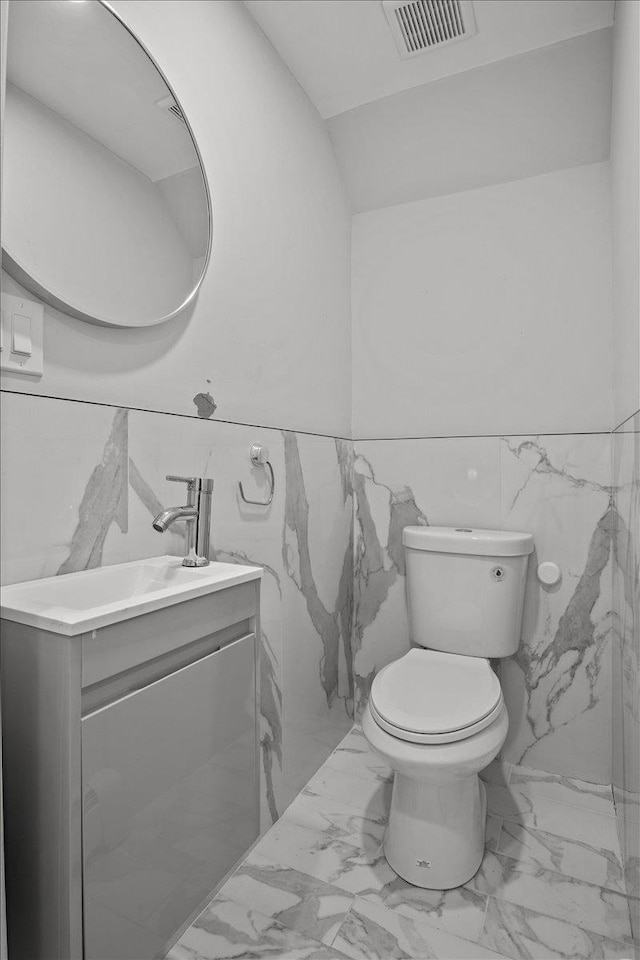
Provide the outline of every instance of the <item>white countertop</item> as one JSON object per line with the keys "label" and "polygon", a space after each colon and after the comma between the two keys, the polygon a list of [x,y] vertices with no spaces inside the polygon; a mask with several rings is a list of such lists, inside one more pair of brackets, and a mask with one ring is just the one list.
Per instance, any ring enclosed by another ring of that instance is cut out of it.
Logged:
{"label": "white countertop", "polygon": [[164,556],[93,569],[76,573],[13,584],[0,589],[0,612],[3,619],[28,625],[59,634],[73,636],[228,588],[235,585],[262,578],[262,567],[213,562],[205,567],[194,568],[182,567],[182,557]]}

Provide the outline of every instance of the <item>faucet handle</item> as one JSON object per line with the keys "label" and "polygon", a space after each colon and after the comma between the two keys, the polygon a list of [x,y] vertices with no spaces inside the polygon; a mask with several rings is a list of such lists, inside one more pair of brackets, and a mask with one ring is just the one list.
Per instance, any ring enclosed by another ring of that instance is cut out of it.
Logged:
{"label": "faucet handle", "polygon": [[182,482],[186,483],[189,489],[193,489],[199,482],[201,491],[205,493],[211,493],[214,485],[214,480],[210,478],[183,477],[171,475],[167,475],[166,480],[174,482]]}
{"label": "faucet handle", "polygon": [[166,480],[174,482],[181,482],[186,483],[189,488],[190,489],[194,487],[196,483],[197,479],[196,477],[184,477],[171,475],[167,475]]}

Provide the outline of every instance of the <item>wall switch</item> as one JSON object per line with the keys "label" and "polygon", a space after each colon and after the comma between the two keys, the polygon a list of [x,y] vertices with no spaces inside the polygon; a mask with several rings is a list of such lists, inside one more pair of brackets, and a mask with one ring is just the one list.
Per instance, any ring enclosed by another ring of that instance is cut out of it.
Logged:
{"label": "wall switch", "polygon": [[43,371],[43,333],[44,311],[42,304],[15,296],[2,293],[0,353],[0,369],[7,373],[36,377],[42,376]]}
{"label": "wall switch", "polygon": [[25,357],[30,357],[32,353],[31,324],[31,317],[14,313],[12,317],[12,353],[18,354]]}

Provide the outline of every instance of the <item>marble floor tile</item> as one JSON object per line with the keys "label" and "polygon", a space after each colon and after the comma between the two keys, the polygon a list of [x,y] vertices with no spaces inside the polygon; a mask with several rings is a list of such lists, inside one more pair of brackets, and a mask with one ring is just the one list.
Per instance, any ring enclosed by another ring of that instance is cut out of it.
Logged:
{"label": "marble floor tile", "polygon": [[488,960],[502,956],[496,952],[437,928],[428,923],[421,923],[398,912],[371,902],[363,898],[357,898],[334,940],[334,947],[355,960],[389,960],[393,958],[418,958],[422,960],[433,958],[440,960]]}
{"label": "marble floor tile", "polygon": [[421,923],[425,922],[468,940],[477,941],[483,926],[487,904],[488,896],[463,887],[444,891],[433,890],[417,887],[396,876],[377,893],[370,892],[364,895],[368,901],[376,903]]}
{"label": "marble floor tile", "polygon": [[[314,854],[299,847],[294,856],[300,862],[305,862],[309,868],[326,876],[333,875],[336,883],[367,898],[415,918],[429,921],[435,925],[472,939],[478,936],[482,925],[487,897],[462,888],[450,891],[433,891],[413,886],[395,875],[386,863],[380,848],[382,829],[376,821],[368,828],[374,831],[362,836],[368,825],[368,821],[357,816],[352,808],[342,805],[344,811],[336,812],[333,802],[328,810],[325,798],[302,795],[296,800],[283,819],[283,826],[306,807],[317,804],[317,810],[311,810],[311,815],[300,817],[301,825],[315,832],[319,829],[324,832],[316,835]],[[325,871],[335,871],[336,865],[331,853],[335,853],[338,842],[342,853],[350,857],[350,864],[343,877]],[[488,843],[497,843],[501,821],[490,817],[487,831]],[[252,857],[260,858],[267,846],[262,843]],[[366,856],[371,859],[371,870],[366,870]],[[356,850],[361,852],[361,858],[353,858]],[[327,840],[332,841],[326,850]]]}
{"label": "marble floor tile", "polygon": [[380,847],[374,852],[362,849],[341,839],[334,839],[321,833],[303,828],[294,823],[279,821],[265,836],[247,858],[250,863],[255,855],[293,868],[341,888],[352,894],[365,894],[369,892],[378,892],[396,876],[389,866]]}
{"label": "marble floor tile", "polygon": [[387,821],[386,815],[375,815],[336,800],[328,804],[326,796],[302,792],[288,808],[282,822],[295,823],[309,830],[321,832],[328,838],[345,842],[356,847],[366,853],[376,856],[383,839]]}
{"label": "marble floor tile", "polygon": [[628,901],[624,896],[539,867],[535,864],[511,859],[489,851],[485,855],[481,868],[467,886],[480,892],[489,894],[551,917],[561,919],[580,927],[613,939],[630,938],[631,934]]}
{"label": "marble floor tile", "polygon": [[528,796],[541,796],[602,814],[611,816],[615,814],[612,789],[610,785],[595,784],[534,770],[513,764],[508,784]]}
{"label": "marble floor tile", "polygon": [[563,920],[547,916],[514,904],[490,897],[483,930],[479,942],[484,946],[520,960],[550,960],[554,958],[566,958],[570,960],[629,960],[632,952],[628,941],[615,940],[590,932]]}
{"label": "marble floor tile", "polygon": [[327,766],[346,771],[356,775],[369,776],[371,772],[384,779],[390,779],[394,774],[386,763],[377,756],[364,736],[361,726],[355,725],[350,732],[338,745],[326,761]]}
{"label": "marble floor tile", "polygon": [[205,909],[196,920],[183,934],[167,955],[167,960],[231,960],[235,958],[286,958],[290,960],[337,960],[341,954],[321,943],[277,922],[272,918],[235,901],[216,898]]}
{"label": "marble floor tile", "polygon": [[294,869],[276,864],[254,855],[250,862],[245,863],[225,884],[218,895],[222,898],[233,900],[272,918],[278,922],[305,935],[330,945],[352,904],[353,897],[342,890]]}
{"label": "marble floor tile", "polygon": [[408,958],[460,960],[507,957],[516,960],[563,958],[618,960],[634,957],[629,905],[636,902],[624,896],[614,816],[607,815],[607,789],[501,762],[492,763],[483,774],[490,803],[486,829],[486,855],[479,873],[466,885],[450,891],[433,891],[409,885],[390,869],[382,849],[391,786],[358,727],[354,727],[273,827],[261,839],[212,902],[169,954],[170,960],[217,960],[221,958],[303,957]]}
{"label": "marble floor tile", "polygon": [[315,794],[340,801],[365,811],[370,815],[387,815],[391,800],[392,782],[384,780],[380,780],[373,775],[369,778],[352,775],[341,770],[336,770],[324,765],[319,772],[310,780],[305,788],[305,792]]}
{"label": "marble floor tile", "polygon": [[340,746],[329,756],[326,762],[327,767],[345,772],[351,775],[360,776],[368,779],[372,777],[378,781],[383,782],[393,780],[393,771],[380,760],[376,756],[373,752],[348,748],[344,749]]}
{"label": "marble floor tile", "polygon": [[534,863],[543,868],[559,872],[576,879],[622,893],[626,893],[622,864],[619,855],[610,850],[597,847],[598,837],[594,834],[592,843],[567,839],[508,820],[503,820],[497,847],[498,852],[515,859]]}
{"label": "marble floor tile", "polygon": [[507,787],[491,783],[486,784],[488,807],[490,811],[506,820],[510,820],[569,839],[588,843],[597,841],[598,846],[611,851],[619,855],[619,842],[615,818],[553,800],[543,796],[525,793],[513,786],[513,779]]}

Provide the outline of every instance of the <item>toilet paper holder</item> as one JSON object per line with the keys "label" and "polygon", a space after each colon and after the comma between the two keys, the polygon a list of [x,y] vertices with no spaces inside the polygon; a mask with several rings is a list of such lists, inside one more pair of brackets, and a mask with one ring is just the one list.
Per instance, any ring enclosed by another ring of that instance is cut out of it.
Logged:
{"label": "toilet paper holder", "polygon": [[264,445],[257,443],[253,443],[250,449],[250,460],[252,464],[257,467],[262,467],[268,472],[269,478],[269,494],[267,500],[255,500],[246,496],[243,486],[242,481],[238,482],[241,499],[248,504],[264,506],[268,506],[272,503],[275,490],[275,475],[271,464],[268,458],[269,454],[268,448]]}

